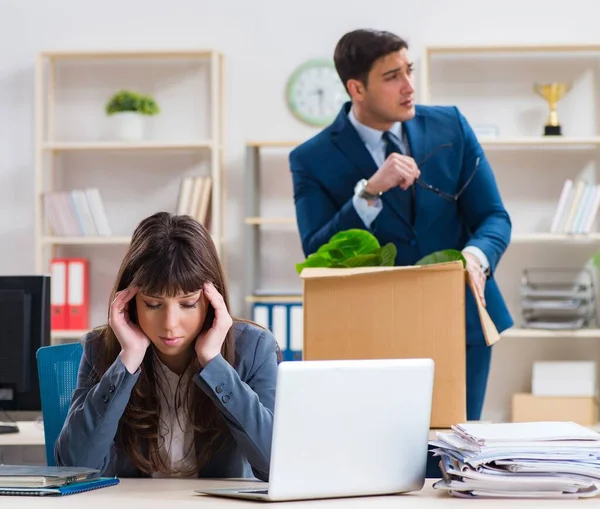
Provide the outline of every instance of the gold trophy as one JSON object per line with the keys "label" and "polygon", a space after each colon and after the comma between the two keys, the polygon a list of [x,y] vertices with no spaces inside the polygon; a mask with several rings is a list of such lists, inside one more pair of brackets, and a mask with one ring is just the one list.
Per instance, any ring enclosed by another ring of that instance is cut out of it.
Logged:
{"label": "gold trophy", "polygon": [[558,118],[556,107],[557,102],[570,90],[572,85],[568,83],[552,82],[554,83],[542,84],[534,84],[534,91],[548,102],[550,111],[544,130],[544,136],[557,135],[562,135],[561,128]]}

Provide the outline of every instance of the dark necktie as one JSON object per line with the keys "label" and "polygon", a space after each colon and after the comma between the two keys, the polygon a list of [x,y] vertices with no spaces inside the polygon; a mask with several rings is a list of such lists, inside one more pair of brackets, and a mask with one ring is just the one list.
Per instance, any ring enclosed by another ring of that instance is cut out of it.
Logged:
{"label": "dark necktie", "polygon": [[[412,225],[414,224],[414,198],[413,194],[414,186],[405,191],[399,188],[397,189],[401,192],[396,195],[400,197],[400,205],[402,213],[406,220]],[[396,141],[389,131],[385,131],[382,135],[382,139],[386,142],[386,146],[385,155],[386,159],[393,153],[403,153]]]}

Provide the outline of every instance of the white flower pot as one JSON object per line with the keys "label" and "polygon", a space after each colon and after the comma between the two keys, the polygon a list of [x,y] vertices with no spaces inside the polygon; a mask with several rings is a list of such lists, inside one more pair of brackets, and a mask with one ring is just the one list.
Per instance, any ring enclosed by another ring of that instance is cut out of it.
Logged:
{"label": "white flower pot", "polygon": [[120,112],[113,115],[114,121],[116,125],[116,129],[118,138],[125,141],[136,141],[144,139],[144,117],[142,114],[135,112]]}

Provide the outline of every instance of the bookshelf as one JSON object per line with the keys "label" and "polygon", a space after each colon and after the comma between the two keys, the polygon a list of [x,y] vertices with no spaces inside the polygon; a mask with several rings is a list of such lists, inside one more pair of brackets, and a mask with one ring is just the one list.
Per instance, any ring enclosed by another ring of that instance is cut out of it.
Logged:
{"label": "bookshelf", "polygon": [[[263,152],[275,149],[292,149],[303,142],[300,140],[254,140],[246,143],[245,152],[245,186],[246,192],[244,225],[245,229],[246,262],[245,273],[245,316],[250,317],[252,304],[259,302],[273,303],[278,302],[284,303],[303,302],[300,295],[274,294],[264,294],[256,295],[255,292],[259,285],[259,263],[261,248],[259,239],[261,228],[270,226],[280,229],[291,227],[295,228],[296,218],[292,216],[287,217],[277,216],[260,216],[261,168],[261,156]],[[541,138],[533,137],[515,137],[496,139],[480,139],[482,145],[488,152],[497,149],[520,150],[553,149],[565,151],[583,149],[594,149],[600,145],[600,137],[558,138]],[[530,245],[534,246],[538,244],[554,246],[580,244],[600,247],[600,232],[586,235],[576,234],[557,234],[538,232],[513,234],[510,245]],[[556,334],[548,334],[544,331],[513,329],[506,332],[506,337],[554,337]],[[597,332],[594,328],[584,337],[596,337]],[[571,333],[561,333],[572,338]]]}
{"label": "bookshelf", "polygon": [[[548,330],[522,327],[519,288],[522,269],[534,267],[584,267],[594,253],[600,249],[600,233],[594,228],[587,234],[551,233],[551,223],[565,179],[582,180],[597,184],[600,164],[600,111],[596,105],[600,45],[551,45],[426,46],[420,63],[419,97],[422,104],[458,106],[472,126],[493,126],[498,130],[495,137],[479,137],[493,170],[513,224],[511,243],[496,273],[496,277],[517,325],[501,333],[504,340],[495,347],[486,401],[486,418],[498,421],[510,420],[510,399],[514,393],[528,392],[533,362],[539,360],[568,361],[600,359],[600,327],[592,322],[587,328],[571,330]],[[571,82],[574,88],[558,102],[557,111],[564,131],[562,136],[543,136],[543,126],[548,115],[548,104],[533,93],[533,84],[554,81]]]}
{"label": "bookshelf", "polygon": [[[64,176],[84,172],[91,186],[113,191],[124,185],[120,180],[112,184],[109,177],[99,173],[100,160],[124,170],[117,176],[126,178],[127,166],[154,159],[161,163],[143,173],[145,187],[152,190],[143,208],[151,213],[161,210],[176,212],[178,195],[153,208],[152,179],[156,179],[156,191],[161,190],[165,182],[183,181],[185,175],[177,171],[182,164],[196,176],[209,176],[211,181],[207,224],[220,256],[224,260],[224,223],[223,202],[226,194],[223,165],[224,56],[214,49],[182,49],[178,50],[100,51],[43,51],[37,55],[35,85],[34,247],[36,273],[48,273],[50,258],[69,255],[69,249],[87,249],[90,254],[90,284],[94,280],[94,265],[112,264],[119,258],[105,249],[126,249],[135,225],[149,213],[142,213],[138,218],[127,214],[128,228],[111,235],[88,234],[84,235],[58,234],[51,226],[43,195],[56,191],[71,191]],[[114,135],[106,135],[102,128],[106,118],[104,108],[110,96],[119,89],[133,88],[142,81],[149,84],[153,95],[162,93],[162,98],[157,98],[161,111],[154,121],[150,134],[139,140],[123,141]],[[82,105],[82,96],[94,108],[91,116],[100,122],[93,126],[81,115],[81,129],[71,126],[71,134],[66,134],[65,125],[73,121],[73,104]],[[75,330],[52,330],[52,343],[80,338],[87,331]],[[186,134],[183,127],[171,136],[169,130],[156,128],[157,123],[176,125],[179,112],[183,112]],[[95,305],[105,306],[108,295],[100,295],[101,302],[93,302],[93,287],[89,294],[90,316]],[[174,100],[189,101],[185,108],[176,111]],[[183,88],[190,96],[177,97]],[[113,199],[111,207],[123,207]],[[103,266],[103,274],[95,277],[104,277],[107,269]],[[169,161],[177,161],[171,170]],[[123,193],[117,193],[118,199],[123,200]],[[70,77],[61,79],[63,71]],[[98,325],[90,319],[90,326]],[[182,192],[178,184],[176,192]],[[114,269],[115,277],[118,265]]]}
{"label": "bookshelf", "polygon": [[[543,136],[541,132],[547,113],[547,105],[544,100],[533,95],[533,81],[525,85],[508,76],[506,86],[511,90],[504,98],[500,88],[494,83],[490,84],[482,66],[487,64],[508,61],[520,72],[527,76],[536,76],[541,80],[576,80],[585,74],[586,68],[596,66],[600,57],[600,45],[550,45],[464,45],[438,45],[425,47],[421,63],[420,90],[420,103],[425,104],[456,104],[471,123],[476,119],[486,118],[482,104],[489,104],[490,100],[496,99],[509,106],[514,102],[519,107],[535,108],[545,113],[535,128],[541,135],[532,134],[529,126],[510,126],[508,134],[502,133],[495,137],[480,137],[479,141],[489,157],[496,176],[501,178],[508,165],[496,164],[494,158],[503,154],[512,156],[525,155],[531,160],[543,157],[549,162],[553,156],[562,161],[596,159],[600,145],[596,118],[584,124],[590,132],[581,132],[582,128],[575,129],[575,134],[565,133],[561,136]],[[528,249],[540,245],[538,249],[598,249],[600,242],[600,232],[592,232],[587,234],[555,233],[540,230],[523,232],[519,227],[522,216],[513,217],[512,249]],[[448,69],[449,65],[454,65],[466,73],[473,72],[478,76],[440,78],[441,69]],[[471,91],[476,90],[478,109],[455,86],[460,82]],[[562,72],[554,69],[549,73],[544,67],[566,61],[568,66],[571,59],[571,67]],[[558,104],[559,117],[564,125],[565,105],[568,94]],[[438,65],[437,90],[448,101],[439,102],[433,75]],[[560,188],[550,199],[553,205],[558,203]],[[544,331],[531,330],[529,335],[544,337]],[[445,84],[450,91],[451,100],[443,94]],[[510,194],[501,187],[502,197],[510,199]],[[505,122],[509,117],[503,113],[498,115]],[[463,99],[462,104],[453,99],[458,96]],[[521,189],[510,189],[525,196]],[[582,90],[578,89],[569,94],[580,94]],[[535,193],[533,189],[530,198],[535,199]],[[500,73],[507,68],[500,65]],[[563,126],[563,131],[569,131],[569,127]],[[571,116],[571,124],[576,123]]]}
{"label": "bookshelf", "polygon": [[264,141],[254,140],[246,143],[245,150],[245,186],[246,194],[245,198],[244,237],[246,249],[245,253],[244,308],[245,316],[252,317],[252,306],[257,303],[279,303],[286,304],[303,302],[301,294],[290,294],[282,293],[270,294],[262,292],[257,293],[260,283],[260,262],[261,244],[260,240],[261,228],[266,227],[281,229],[295,228],[296,222],[295,217],[275,217],[261,215],[260,199],[261,191],[261,156],[264,151],[275,150],[291,150],[301,142],[290,140],[274,141]]}

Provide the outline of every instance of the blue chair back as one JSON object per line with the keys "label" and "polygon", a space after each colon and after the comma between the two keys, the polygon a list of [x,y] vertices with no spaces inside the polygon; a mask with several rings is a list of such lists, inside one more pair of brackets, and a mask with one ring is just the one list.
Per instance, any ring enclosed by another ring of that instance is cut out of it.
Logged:
{"label": "blue chair back", "polygon": [[55,466],[54,451],[55,442],[64,424],[71,401],[72,394],[77,384],[77,376],[83,350],[80,342],[40,347],[36,353],[44,430],[47,465]]}

